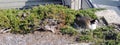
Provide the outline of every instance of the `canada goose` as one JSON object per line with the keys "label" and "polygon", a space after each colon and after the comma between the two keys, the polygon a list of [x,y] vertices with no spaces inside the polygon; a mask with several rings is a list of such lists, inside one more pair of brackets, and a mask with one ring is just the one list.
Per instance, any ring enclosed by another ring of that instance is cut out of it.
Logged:
{"label": "canada goose", "polygon": [[96,24],[97,20],[96,19],[92,20],[88,17],[77,15],[76,14],[76,18],[75,21],[76,25],[82,28],[91,29],[96,29],[97,23]]}

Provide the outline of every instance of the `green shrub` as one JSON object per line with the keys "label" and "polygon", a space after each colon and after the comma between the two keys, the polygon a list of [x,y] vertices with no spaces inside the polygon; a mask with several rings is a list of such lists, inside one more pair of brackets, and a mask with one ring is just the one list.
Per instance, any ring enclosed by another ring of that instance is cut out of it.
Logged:
{"label": "green shrub", "polygon": [[[119,41],[118,39],[120,39],[116,37],[118,37],[118,33],[114,30],[113,26],[103,26],[105,27],[98,28],[93,31],[93,35],[95,39],[96,40],[98,41],[96,41],[97,45],[102,45],[100,44],[105,45],[116,45],[120,42]],[[100,41],[100,43],[98,39],[102,40]],[[101,41],[102,41],[102,42],[101,43]],[[118,41],[118,42],[117,43],[117,41]]]}
{"label": "green shrub", "polygon": [[92,18],[93,19],[97,19],[97,16],[95,14],[96,11],[105,10],[102,8],[98,8],[100,9],[94,8],[90,8],[92,9],[80,10],[78,11],[78,15],[79,14],[83,16],[87,16]]}
{"label": "green shrub", "polygon": [[82,33],[80,34],[85,35],[92,35],[92,31],[90,30],[85,30],[80,32]]}
{"label": "green shrub", "polygon": [[105,45],[117,45],[116,41],[114,40],[107,40],[105,43]]}
{"label": "green shrub", "polygon": [[77,38],[76,40],[79,42],[91,42],[93,39],[93,34],[91,30],[87,30],[79,32],[82,34],[78,37]]}
{"label": "green shrub", "polygon": [[18,31],[19,29],[20,22],[20,18],[16,18],[16,16],[14,15],[8,15],[8,19],[10,20],[10,24],[12,31],[15,30],[13,31]]}
{"label": "green shrub", "polygon": [[82,35],[80,36],[76,39],[78,42],[89,42],[93,39],[91,35]]}
{"label": "green shrub", "polygon": [[[23,17],[21,17],[23,13],[27,13],[27,12],[24,12],[24,10],[17,10],[17,9],[6,9],[6,10],[0,10],[1,16],[0,18],[2,19],[0,20],[0,25],[1,25],[1,27],[3,27],[3,28],[10,28],[10,29],[13,29],[11,30],[12,33],[27,33],[28,31],[27,29],[28,29],[28,26],[29,24],[28,23],[29,23],[28,20],[25,18],[23,19]],[[32,18],[33,19],[33,18]],[[21,26],[22,25],[22,26]],[[21,28],[22,27],[22,28]]]}
{"label": "green shrub", "polygon": [[109,26],[103,26],[103,27],[95,29],[93,32],[93,36],[99,38],[104,38],[105,34],[109,32],[113,31],[113,27]]}
{"label": "green shrub", "polygon": [[11,21],[8,19],[6,14],[2,11],[0,11],[0,28],[9,28],[10,26],[9,22]]}
{"label": "green shrub", "polygon": [[119,41],[117,45],[120,45],[120,43]]}
{"label": "green shrub", "polygon": [[75,13],[75,10],[73,10],[64,6],[60,5],[56,5],[50,4],[52,5],[44,5],[46,6],[41,5],[37,7],[32,8],[31,13],[35,14],[33,15],[38,15],[38,18],[42,19],[45,18],[51,18],[56,19],[61,21],[61,20],[65,22],[65,24],[68,24],[69,25],[74,22],[75,16],[74,17]]}
{"label": "green shrub", "polygon": [[75,35],[79,34],[78,33],[73,27],[69,26],[64,26],[66,27],[61,28],[61,33],[64,34]]}
{"label": "green shrub", "polygon": [[[10,32],[16,33],[14,32],[19,33],[28,33],[34,30],[36,28],[34,27],[39,27],[39,24],[42,19],[48,18],[49,19],[50,18],[55,19],[63,23],[63,25],[67,25],[71,26],[69,25],[73,24],[75,17],[75,16],[77,13],[86,15],[92,17],[92,18],[96,18],[94,15],[96,14],[92,13],[96,11],[96,9],[82,10],[78,11],[74,10],[71,9],[61,5],[56,5],[53,4],[49,5],[43,5],[45,6],[42,5],[34,7],[31,9],[24,10],[12,9],[0,9],[0,20],[1,18],[0,23],[0,28],[9,28],[13,30]],[[76,30],[74,28],[70,27],[69,28],[71,29],[69,31],[68,28],[69,27],[66,28],[63,29],[67,29],[66,31],[70,32],[71,34],[72,32],[74,36],[75,32],[75,31],[72,30]],[[25,17],[22,17],[23,13],[27,14],[26,15]]]}
{"label": "green shrub", "polygon": [[120,42],[120,33],[118,33],[117,36],[117,40],[119,40]]}

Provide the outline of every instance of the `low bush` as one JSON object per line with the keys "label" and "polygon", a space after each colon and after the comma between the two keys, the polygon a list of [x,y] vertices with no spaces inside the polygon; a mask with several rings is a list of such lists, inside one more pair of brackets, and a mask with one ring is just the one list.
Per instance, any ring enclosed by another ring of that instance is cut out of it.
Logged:
{"label": "low bush", "polygon": [[93,36],[97,38],[104,38],[104,35],[109,32],[113,31],[114,28],[110,26],[104,26],[99,28],[98,28],[93,31]]}
{"label": "low bush", "polygon": [[96,42],[100,41],[97,39],[99,39],[103,42],[98,42],[100,43],[96,45],[101,45],[99,44],[107,45],[117,45],[119,42],[118,38],[119,40],[118,36],[119,38],[119,33],[115,31],[113,26],[105,26],[94,30],[93,33],[94,39],[97,40]]}
{"label": "low bush", "polygon": [[31,12],[32,12],[37,15],[40,15],[38,17],[42,18],[40,17],[45,18],[49,18],[52,19],[50,18],[55,19],[61,21],[66,24],[69,25],[74,22],[75,16],[74,17],[75,13],[75,10],[73,10],[64,6],[60,5],[56,5],[50,4],[52,5],[47,5],[43,6],[41,5],[37,7],[32,8]]}
{"label": "low bush", "polygon": [[[74,10],[71,9],[61,5],[56,5],[53,4],[49,5],[43,5],[45,6],[42,5],[34,7],[31,9],[22,10],[16,9],[0,9],[0,20],[1,18],[0,23],[0,29],[7,28],[12,29],[12,31],[10,32],[15,33],[28,33],[32,31],[37,27],[39,27],[40,23],[40,21],[46,18],[51,19],[55,19],[61,22],[63,24],[61,25],[66,25],[71,26],[69,25],[73,24],[75,17],[75,15],[79,13],[79,14],[83,14],[91,17],[92,18],[96,18],[95,14],[93,13],[97,10],[96,9],[82,10],[78,11]],[[74,32],[73,29],[75,29],[70,27],[72,30],[70,31],[73,31],[72,34]]]}
{"label": "low bush", "polygon": [[119,40],[120,42],[120,33],[118,33],[117,36],[117,40]]}
{"label": "low bush", "polygon": [[117,42],[114,40],[109,40],[105,41],[105,44],[103,45],[117,45]]}
{"label": "low bush", "polygon": [[85,35],[92,35],[92,31],[90,30],[85,30],[80,32],[82,33],[80,34]]}
{"label": "low bush", "polygon": [[92,38],[93,39],[91,35],[81,35],[83,36],[79,36],[76,40],[76,41],[81,42],[91,42]]}
{"label": "low bush", "polygon": [[92,8],[90,9],[82,10],[78,10],[78,14],[80,15],[89,17],[93,19],[97,19],[97,16],[95,14],[96,11],[100,11],[105,9],[101,8],[97,9],[99,8]]}
{"label": "low bush", "polygon": [[63,34],[74,35],[74,36],[78,34],[78,32],[76,31],[77,30],[70,26],[66,26],[62,28],[61,29],[61,33]]}

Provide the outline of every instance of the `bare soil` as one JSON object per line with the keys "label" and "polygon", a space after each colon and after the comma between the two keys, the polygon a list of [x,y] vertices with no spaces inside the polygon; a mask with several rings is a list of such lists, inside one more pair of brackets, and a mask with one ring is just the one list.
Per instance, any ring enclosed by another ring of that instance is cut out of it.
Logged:
{"label": "bare soil", "polygon": [[43,32],[36,31],[36,32],[33,33],[35,34],[31,34],[31,33],[23,35],[19,34],[12,34],[10,33],[0,34],[0,45],[67,45],[73,43],[74,43],[74,37],[72,36],[65,35],[59,34],[55,34],[51,32],[47,31]]}

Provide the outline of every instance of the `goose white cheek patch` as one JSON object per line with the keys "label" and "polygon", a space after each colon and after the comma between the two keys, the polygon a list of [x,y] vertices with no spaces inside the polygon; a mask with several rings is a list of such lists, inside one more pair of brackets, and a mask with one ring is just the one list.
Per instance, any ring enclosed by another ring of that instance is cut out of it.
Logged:
{"label": "goose white cheek patch", "polygon": [[98,21],[96,19],[95,22],[89,25],[89,28],[93,30],[97,28],[97,25]]}
{"label": "goose white cheek patch", "polygon": [[93,30],[97,28],[95,27],[98,25],[94,24],[90,24],[92,25],[89,25],[89,28]]}

